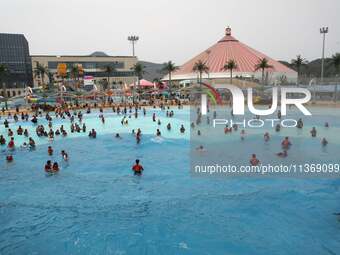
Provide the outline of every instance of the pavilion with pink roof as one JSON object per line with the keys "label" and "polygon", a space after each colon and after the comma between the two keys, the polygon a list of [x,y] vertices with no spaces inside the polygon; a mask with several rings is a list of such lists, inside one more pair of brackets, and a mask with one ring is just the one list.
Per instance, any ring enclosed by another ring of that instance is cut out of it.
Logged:
{"label": "pavilion with pink roof", "polygon": [[[261,70],[255,71],[255,66],[259,61],[260,59],[267,58],[269,66],[270,65],[274,67],[266,70],[266,71],[271,82],[283,75],[285,75],[288,81],[295,82],[297,79],[297,72],[289,68],[277,61],[254,49],[241,42],[232,36],[229,26],[225,31],[225,36],[216,43],[201,53],[191,59],[182,65],[179,70],[172,74],[172,80],[176,81],[187,80],[197,80],[197,74],[193,70],[194,64],[199,60],[205,63],[209,68],[208,74],[203,74],[203,79],[221,79],[230,77],[230,72],[223,70],[223,66],[231,59],[235,61],[237,65],[237,69],[233,70],[233,77],[239,76],[246,77],[252,77],[260,79],[262,75]],[[168,80],[167,75],[162,79]]]}

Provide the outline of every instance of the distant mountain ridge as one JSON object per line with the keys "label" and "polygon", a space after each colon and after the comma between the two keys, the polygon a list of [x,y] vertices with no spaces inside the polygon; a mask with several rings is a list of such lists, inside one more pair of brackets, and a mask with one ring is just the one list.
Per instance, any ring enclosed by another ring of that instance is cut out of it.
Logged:
{"label": "distant mountain ridge", "polygon": [[149,61],[140,61],[138,62],[145,66],[145,72],[146,72],[143,76],[143,78],[152,82],[155,79],[161,79],[165,74],[161,72],[162,68],[163,68],[164,64],[148,62]]}
{"label": "distant mountain ridge", "polygon": [[[302,77],[320,77],[321,75],[321,65],[322,59],[319,58],[311,61],[307,63],[308,64],[302,66],[300,72]],[[337,73],[333,64],[331,58],[325,58],[324,61],[324,77],[335,77]],[[289,62],[285,61],[278,61],[281,63],[295,70],[296,72],[296,67],[290,64]]]}

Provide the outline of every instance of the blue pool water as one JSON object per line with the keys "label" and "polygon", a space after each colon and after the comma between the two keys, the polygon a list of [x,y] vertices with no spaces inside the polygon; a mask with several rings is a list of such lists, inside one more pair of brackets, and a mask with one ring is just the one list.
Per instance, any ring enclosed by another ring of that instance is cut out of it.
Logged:
{"label": "blue pool water", "polygon": [[[19,124],[29,128],[38,145],[35,151],[17,149],[14,154],[15,162],[8,164],[4,162],[5,148],[1,147],[0,174],[0,254],[287,254],[338,254],[340,250],[340,225],[334,213],[340,211],[340,182],[335,179],[251,178],[205,178],[193,177],[190,173],[190,137],[189,132],[181,136],[178,131],[182,123],[189,130],[190,122],[187,109],[181,111],[175,110],[175,117],[170,120],[159,110],[148,110],[147,117],[131,118],[128,128],[120,125],[121,117],[105,112],[106,122],[103,126],[95,113],[85,116],[85,125],[98,131],[98,139],[89,139],[86,134],[70,134],[68,138],[59,138],[52,142],[35,136],[33,126],[29,123],[10,124],[14,132]],[[339,120],[337,112],[315,109],[315,116],[321,115],[313,120],[306,120],[306,127],[301,134],[294,130],[284,130],[273,139],[273,144],[287,134],[295,138],[296,151],[306,152],[308,148],[313,155],[322,155],[328,159],[338,159],[340,142],[338,134]],[[259,148],[261,158],[273,158],[271,150],[256,142],[262,138],[254,131],[249,131],[245,142],[249,146],[239,145],[239,135],[231,135],[227,139],[239,156],[238,160],[247,160],[252,149]],[[306,138],[310,125],[322,126],[325,120],[331,122],[331,128],[327,132],[330,143],[327,151],[322,151]],[[59,174],[47,177],[43,170],[43,166],[49,158],[60,163],[61,169]],[[154,134],[159,125],[151,121],[151,111],[156,111],[162,122],[161,129],[163,140],[154,139]],[[136,158],[140,158],[145,170],[143,176],[134,176],[131,172],[131,165]],[[142,143],[137,146],[130,130],[140,128],[143,132]],[[63,148],[69,153],[70,159],[68,163],[62,162],[59,153]],[[54,120],[54,128],[62,124],[69,129],[69,120]],[[47,145],[52,145],[56,153],[51,157],[47,156]],[[167,132],[165,126],[168,121],[172,122],[173,131]],[[124,138],[119,140],[112,137],[117,131]],[[4,127],[0,125],[0,134],[6,134]],[[23,143],[24,138],[16,139],[17,144]],[[39,120],[46,125],[46,121]]]}

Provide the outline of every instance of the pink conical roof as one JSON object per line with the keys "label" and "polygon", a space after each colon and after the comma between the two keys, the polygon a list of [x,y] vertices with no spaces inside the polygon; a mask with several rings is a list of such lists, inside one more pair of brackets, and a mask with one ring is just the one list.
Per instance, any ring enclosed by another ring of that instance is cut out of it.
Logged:
{"label": "pink conical roof", "polygon": [[193,73],[193,67],[195,63],[199,60],[203,61],[209,68],[209,73],[215,73],[224,72],[223,67],[228,60],[233,59],[236,63],[238,68],[233,71],[236,72],[245,72],[249,73],[255,71],[255,66],[259,61],[261,59],[265,58],[268,60],[268,64],[274,67],[268,70],[269,71],[289,73],[295,73],[295,71],[289,68],[277,61],[253,49],[234,38],[231,34],[231,29],[228,27],[226,30],[225,36],[215,44],[206,50],[182,65],[175,75],[179,75],[184,74]]}

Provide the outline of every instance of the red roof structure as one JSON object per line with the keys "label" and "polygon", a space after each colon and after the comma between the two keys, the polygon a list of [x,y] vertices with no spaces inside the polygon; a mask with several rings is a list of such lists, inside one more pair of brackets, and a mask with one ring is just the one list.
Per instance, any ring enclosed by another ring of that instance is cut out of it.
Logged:
{"label": "red roof structure", "polygon": [[[139,86],[140,85],[142,87],[154,87],[154,84],[151,82],[144,79],[141,79],[140,82]],[[130,84],[130,87],[137,86],[138,86],[138,82]]]}
{"label": "red roof structure", "polygon": [[[223,70],[223,66],[231,59],[235,61],[237,65],[237,69],[233,70],[234,75],[251,74],[249,73],[255,74],[255,66],[259,61],[261,59],[265,58],[268,60],[268,64],[274,67],[265,71],[285,74],[288,76],[297,76],[296,72],[277,61],[254,49],[237,40],[236,38],[231,35],[231,30],[228,26],[225,31],[225,36],[215,44],[206,50],[190,60],[181,66],[180,69],[173,74],[174,79],[182,77],[181,78],[185,79],[186,74],[192,74],[194,64],[199,60],[205,63],[209,68],[210,79],[214,77],[210,75],[218,73],[225,74],[224,77],[228,77],[230,72]],[[261,69],[257,72],[260,73]]]}

